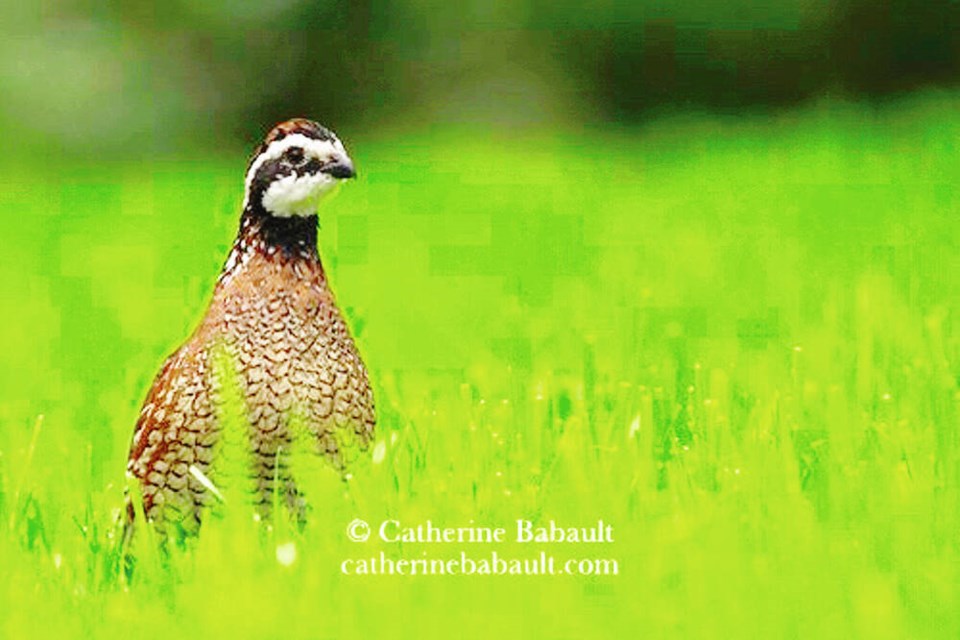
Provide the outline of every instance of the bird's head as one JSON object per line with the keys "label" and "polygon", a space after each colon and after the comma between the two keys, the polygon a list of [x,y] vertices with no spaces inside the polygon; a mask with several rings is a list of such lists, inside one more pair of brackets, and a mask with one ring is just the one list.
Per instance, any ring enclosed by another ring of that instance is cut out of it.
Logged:
{"label": "bird's head", "polygon": [[261,207],[266,214],[279,218],[304,217],[315,215],[320,201],[342,181],[356,176],[353,164],[340,140],[332,131],[310,120],[297,118],[281,123],[270,131],[251,159],[246,175],[244,209]]}

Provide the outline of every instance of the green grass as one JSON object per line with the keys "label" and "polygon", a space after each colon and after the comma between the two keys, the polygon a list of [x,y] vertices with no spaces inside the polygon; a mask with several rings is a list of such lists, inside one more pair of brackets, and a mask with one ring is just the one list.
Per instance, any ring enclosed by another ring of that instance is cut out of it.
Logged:
{"label": "green grass", "polygon": [[[834,104],[772,119],[677,118],[636,130],[500,137],[465,131],[394,135],[352,142],[361,177],[321,211],[322,254],[371,370],[379,404],[378,462],[365,457],[346,485],[318,460],[298,460],[314,513],[302,534],[278,520],[271,532],[252,522],[241,482],[223,487],[228,501],[190,549],[165,561],[140,537],[137,570],[128,585],[105,569],[114,556],[110,522],[120,505],[126,449],[144,390],[160,363],[198,321],[236,225],[243,154],[215,160],[87,165],[23,159],[0,170],[0,208],[4,213],[0,279],[3,320],[0,390],[0,637],[514,637],[957,637],[960,632],[960,471],[958,417],[960,262],[960,105],[956,96],[932,96],[876,110]],[[355,518],[511,527],[517,517],[589,527],[600,518],[613,525],[614,543],[599,545],[395,545],[349,542],[344,527]],[[557,557],[615,558],[619,575],[598,577],[361,577],[340,575],[340,561],[385,551],[394,558],[451,557],[460,553],[535,556],[542,547]],[[293,541],[298,555],[291,566],[277,562],[277,548]]]}

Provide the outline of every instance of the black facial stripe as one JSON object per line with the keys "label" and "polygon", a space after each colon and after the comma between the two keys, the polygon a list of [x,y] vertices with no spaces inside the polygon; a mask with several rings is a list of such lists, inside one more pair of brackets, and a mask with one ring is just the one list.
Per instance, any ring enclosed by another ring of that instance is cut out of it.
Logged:
{"label": "black facial stripe", "polygon": [[312,156],[305,164],[298,168],[298,173],[301,175],[314,174],[320,172],[324,164],[318,159]]}
{"label": "black facial stripe", "polygon": [[265,191],[271,183],[278,179],[298,172],[292,167],[281,159],[277,158],[263,163],[258,169],[251,184],[251,191],[254,193]]}
{"label": "black facial stripe", "polygon": [[304,148],[297,146],[293,146],[286,150],[283,155],[286,160],[295,166],[304,161]]}
{"label": "black facial stripe", "polygon": [[291,175],[304,176],[320,173],[324,165],[319,159],[311,157],[308,161],[301,165],[295,167],[286,162],[281,158],[270,160],[262,164],[255,175],[250,188],[251,196],[262,195],[275,180]]}

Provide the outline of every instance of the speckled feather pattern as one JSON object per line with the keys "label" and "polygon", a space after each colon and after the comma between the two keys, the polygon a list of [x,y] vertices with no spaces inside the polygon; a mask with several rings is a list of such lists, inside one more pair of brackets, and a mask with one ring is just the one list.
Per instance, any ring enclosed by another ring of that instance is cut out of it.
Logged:
{"label": "speckled feather pattern", "polygon": [[[211,497],[190,466],[216,482],[217,470],[216,450],[223,430],[218,409],[220,385],[214,364],[217,350],[222,348],[243,397],[255,501],[263,515],[268,514],[276,490],[297,518],[304,518],[304,505],[285,457],[297,437],[312,437],[319,452],[341,471],[348,461],[342,444],[354,442],[364,449],[374,434],[375,410],[367,372],[330,289],[315,246],[316,220],[306,221],[314,233],[281,247],[267,241],[264,216],[245,215],[238,237],[218,282],[206,315],[192,337],[166,361],[148,393],[136,425],[127,470],[140,481],[145,515],[156,523],[177,519],[189,529],[198,525]],[[305,424],[308,434],[293,433],[293,424]]]}

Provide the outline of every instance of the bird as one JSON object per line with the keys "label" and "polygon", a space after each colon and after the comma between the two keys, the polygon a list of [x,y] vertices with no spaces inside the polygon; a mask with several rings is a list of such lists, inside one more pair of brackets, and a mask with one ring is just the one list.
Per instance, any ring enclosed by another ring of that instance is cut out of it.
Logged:
{"label": "bird", "polygon": [[[256,518],[268,518],[275,503],[285,505],[299,523],[306,521],[306,503],[288,462],[293,442],[301,437],[310,438],[319,454],[345,475],[350,450],[365,450],[374,436],[376,416],[369,375],[332,291],[317,249],[320,202],[343,182],[356,176],[354,165],[337,134],[316,122],[298,117],[273,126],[248,162],[239,230],[214,287],[205,315],[191,336],[164,363],[148,391],[134,429],[126,473],[139,486],[143,516],[164,534],[172,526],[188,534],[198,533],[204,514],[217,496],[218,449],[229,423],[221,409],[230,384],[239,392],[243,433],[237,436],[246,452]],[[128,524],[133,522],[138,512],[128,495],[125,507]]]}

